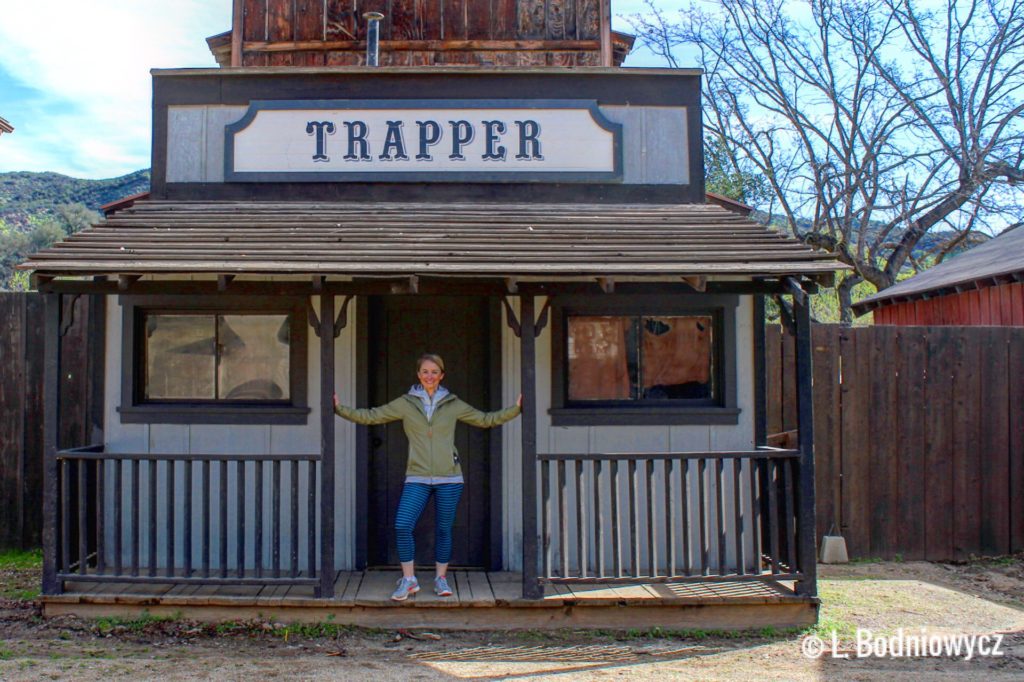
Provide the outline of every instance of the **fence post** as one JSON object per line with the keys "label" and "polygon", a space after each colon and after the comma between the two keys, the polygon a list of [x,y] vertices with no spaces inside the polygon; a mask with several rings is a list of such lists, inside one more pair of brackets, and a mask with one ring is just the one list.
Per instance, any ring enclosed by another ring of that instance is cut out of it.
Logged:
{"label": "fence post", "polygon": [[793,296],[793,306],[796,330],[796,368],[798,426],[800,457],[799,491],[796,496],[797,518],[799,524],[797,561],[804,578],[796,584],[798,593],[807,596],[817,596],[816,577],[815,477],[813,443],[813,419],[812,350],[810,308],[810,296]]}
{"label": "fence post", "polygon": [[59,447],[61,375],[61,324],[62,294],[44,294],[45,345],[44,380],[44,429],[43,440],[44,464],[43,469],[44,491],[43,520],[43,562],[42,593],[49,595],[61,593],[61,583],[57,578],[57,531],[58,507],[57,452]]}

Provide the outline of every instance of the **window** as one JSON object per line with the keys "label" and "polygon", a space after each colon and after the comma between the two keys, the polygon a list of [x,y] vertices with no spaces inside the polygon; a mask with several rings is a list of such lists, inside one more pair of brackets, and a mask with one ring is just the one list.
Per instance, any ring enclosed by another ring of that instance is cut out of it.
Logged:
{"label": "window", "polygon": [[551,414],[556,425],[736,423],[739,411],[735,405],[734,324],[736,297],[701,295],[670,303],[660,298],[646,296],[586,297],[553,302],[553,389]]}
{"label": "window", "polygon": [[299,301],[223,296],[185,302],[176,297],[137,297],[124,301],[125,353],[121,416],[123,422],[174,423],[305,423],[309,410],[306,404],[306,313]]}

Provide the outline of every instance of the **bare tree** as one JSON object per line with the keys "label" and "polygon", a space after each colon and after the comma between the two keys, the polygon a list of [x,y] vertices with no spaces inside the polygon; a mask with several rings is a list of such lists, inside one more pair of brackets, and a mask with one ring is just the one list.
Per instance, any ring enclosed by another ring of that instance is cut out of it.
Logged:
{"label": "bare tree", "polygon": [[704,116],[706,138],[725,145],[734,173],[760,172],[771,190],[762,207],[770,219],[808,243],[833,250],[855,270],[838,284],[842,320],[849,323],[852,287],[865,280],[882,290],[894,283],[927,236],[942,233],[935,256],[940,259],[975,230],[995,231],[1022,221],[1024,159],[1024,0],[948,0],[942,11],[924,11],[909,0],[725,0],[691,5],[674,21],[649,1],[649,12],[632,20],[642,42],[673,66],[679,66],[680,56],[691,50],[706,73]]}

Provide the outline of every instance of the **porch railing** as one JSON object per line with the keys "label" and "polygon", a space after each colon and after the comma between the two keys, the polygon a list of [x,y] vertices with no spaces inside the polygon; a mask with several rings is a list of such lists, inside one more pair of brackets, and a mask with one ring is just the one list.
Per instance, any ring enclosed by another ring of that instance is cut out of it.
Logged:
{"label": "porch railing", "polygon": [[60,584],[67,580],[189,584],[276,585],[319,584],[318,562],[317,466],[320,454],[257,455],[203,454],[151,454],[106,452],[100,445],[57,452],[57,578]]}
{"label": "porch railing", "polygon": [[802,518],[799,510],[800,450],[762,447],[752,451],[618,454],[537,454],[541,475],[542,583],[627,583],[760,580],[800,580],[805,578],[798,560],[801,524],[814,521]]}

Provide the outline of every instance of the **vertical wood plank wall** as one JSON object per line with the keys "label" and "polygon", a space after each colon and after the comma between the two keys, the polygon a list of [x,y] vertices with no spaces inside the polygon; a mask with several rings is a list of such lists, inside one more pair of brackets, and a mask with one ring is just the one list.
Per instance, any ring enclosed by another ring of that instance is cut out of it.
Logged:
{"label": "vertical wood plank wall", "polygon": [[[44,344],[43,301],[41,295],[16,292],[0,292],[0,547],[30,548],[40,546],[42,522],[42,491],[43,358]],[[62,352],[62,409],[59,443],[62,448],[83,445],[91,434],[90,418],[94,393],[90,377],[91,357],[88,336],[90,310],[88,297],[79,297],[74,305],[74,320],[65,337]]]}
{"label": "vertical wood plank wall", "polygon": [[873,311],[875,325],[959,325],[1024,326],[1024,282],[1014,282],[935,297],[927,300],[918,300],[884,306]]}
{"label": "vertical wood plank wall", "polygon": [[[997,555],[1024,550],[1024,361],[1024,327],[909,327],[885,326],[846,328],[836,325],[816,325],[813,330],[817,524],[819,538],[834,524],[844,534],[851,556],[958,561],[973,555]],[[778,326],[767,328],[768,402],[768,434],[796,429],[795,388],[791,383],[793,359],[790,337]]]}
{"label": "vertical wood plank wall", "polygon": [[[242,24],[243,44],[242,66],[294,66],[353,65],[365,63],[363,52],[352,43],[366,39],[365,11],[379,11],[386,16],[381,23],[382,65],[406,65],[484,63],[507,66],[547,65],[552,66],[600,65],[600,21],[598,0],[440,0],[436,4],[405,0],[244,0]],[[505,46],[481,46],[481,41],[505,41]],[[517,41],[548,41],[548,46],[528,45]],[[307,50],[315,42],[332,44]],[[570,43],[590,42],[585,46]]]}

